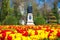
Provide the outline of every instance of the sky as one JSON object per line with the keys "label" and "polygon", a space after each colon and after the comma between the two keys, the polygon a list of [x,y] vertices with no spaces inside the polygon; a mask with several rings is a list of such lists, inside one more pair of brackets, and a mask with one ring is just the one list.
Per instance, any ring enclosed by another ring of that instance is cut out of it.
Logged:
{"label": "sky", "polygon": [[[39,7],[42,7],[43,5],[45,3],[43,2],[44,0],[35,0],[36,2],[39,5]],[[48,5],[52,6],[53,1],[54,2],[54,0],[45,0],[45,1]],[[13,3],[12,3],[12,0],[10,0],[10,5],[11,5],[11,8]],[[58,8],[60,7],[60,1],[57,6],[58,6]],[[50,1],[52,1],[50,2]],[[51,3],[52,2],[52,3]]]}
{"label": "sky", "polygon": [[12,0],[10,0],[10,6],[13,7],[13,3]]}
{"label": "sky", "polygon": [[[36,2],[39,6],[43,6],[44,3],[43,0],[36,0]],[[46,3],[48,3],[48,5],[52,6],[52,3],[54,2],[54,0],[45,0]],[[60,1],[57,6],[59,8],[60,7]],[[52,3],[51,3],[52,2]]]}
{"label": "sky", "polygon": [[58,6],[60,9],[60,3],[59,1]]}

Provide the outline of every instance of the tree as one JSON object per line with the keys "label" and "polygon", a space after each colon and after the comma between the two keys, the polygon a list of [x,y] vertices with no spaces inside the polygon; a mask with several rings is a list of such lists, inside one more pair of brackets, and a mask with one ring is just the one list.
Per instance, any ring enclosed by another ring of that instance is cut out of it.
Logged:
{"label": "tree", "polygon": [[2,0],[2,5],[1,12],[0,21],[2,22],[10,12],[9,13],[10,7],[10,0]]}
{"label": "tree", "polygon": [[[26,12],[27,4],[26,4],[28,0],[15,0],[13,1],[14,5],[14,16],[17,18],[19,19],[17,20],[24,19],[25,22],[26,20],[26,14],[27,16]],[[25,11],[23,15],[21,13],[20,7],[21,9],[24,8],[24,12]],[[23,5],[23,6],[22,7],[22,5]]]}
{"label": "tree", "polygon": [[58,0],[54,0],[54,4],[53,2],[54,7],[53,7],[52,11],[56,17],[57,21],[58,24],[58,22],[59,16],[57,12],[58,10],[57,6]]}
{"label": "tree", "polygon": [[40,16],[40,13],[38,9],[38,6],[34,0],[31,0],[32,4],[33,12],[32,12],[35,20],[35,17],[36,19],[38,12]]}
{"label": "tree", "polygon": [[41,25],[39,24],[43,25],[41,24],[46,24],[46,22],[42,15],[37,14],[37,16],[34,21],[34,23],[37,25]]}
{"label": "tree", "polygon": [[9,16],[6,16],[6,18],[2,23],[2,25],[17,25],[18,23],[18,22],[17,18],[11,15],[7,15]]}

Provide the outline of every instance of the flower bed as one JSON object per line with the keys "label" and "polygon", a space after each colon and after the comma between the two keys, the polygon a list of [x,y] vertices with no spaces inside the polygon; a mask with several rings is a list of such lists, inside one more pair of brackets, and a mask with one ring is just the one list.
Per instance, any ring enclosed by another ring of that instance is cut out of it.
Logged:
{"label": "flower bed", "polygon": [[60,39],[60,27],[59,29],[60,25],[56,25],[52,26],[54,25],[51,25],[47,26],[49,25],[44,25],[32,26],[25,26],[13,25],[5,25],[7,26],[4,25],[2,26],[0,26],[0,40],[47,40],[51,39],[56,40],[56,39],[60,40],[59,37]]}

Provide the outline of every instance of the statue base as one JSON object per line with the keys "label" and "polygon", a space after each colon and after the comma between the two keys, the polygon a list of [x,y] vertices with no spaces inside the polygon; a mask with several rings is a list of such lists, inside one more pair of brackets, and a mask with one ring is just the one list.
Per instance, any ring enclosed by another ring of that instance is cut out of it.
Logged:
{"label": "statue base", "polygon": [[34,23],[32,22],[27,22],[27,25],[34,25]]}
{"label": "statue base", "polygon": [[27,21],[27,25],[34,25],[33,18],[33,14],[32,13],[28,13]]}

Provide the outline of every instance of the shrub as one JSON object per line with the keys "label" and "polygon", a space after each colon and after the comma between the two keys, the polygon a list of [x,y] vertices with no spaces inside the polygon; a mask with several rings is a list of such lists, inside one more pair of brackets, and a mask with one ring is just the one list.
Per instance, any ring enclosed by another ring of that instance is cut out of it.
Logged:
{"label": "shrub", "polygon": [[2,24],[7,25],[17,25],[18,23],[17,17],[16,19],[14,16],[7,16],[5,20],[4,20]]}
{"label": "shrub", "polygon": [[45,24],[46,23],[45,19],[41,17],[36,17],[38,18],[35,18],[34,22],[36,25]]}

